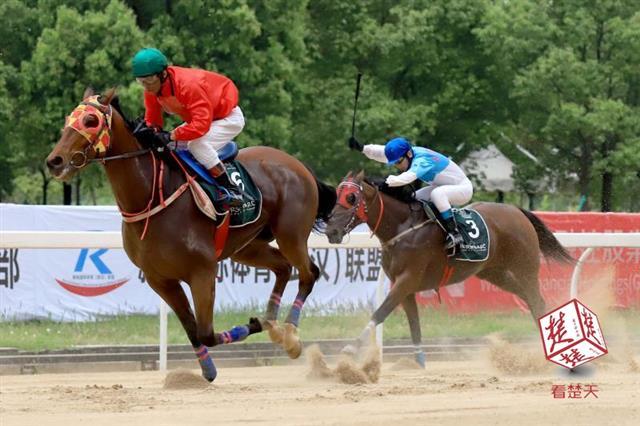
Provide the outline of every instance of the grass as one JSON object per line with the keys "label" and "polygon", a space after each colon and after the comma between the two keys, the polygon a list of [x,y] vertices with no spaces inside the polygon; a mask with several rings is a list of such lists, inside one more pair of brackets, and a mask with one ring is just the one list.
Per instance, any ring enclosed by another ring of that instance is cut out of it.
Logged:
{"label": "grass", "polygon": [[[136,315],[110,317],[90,322],[58,322],[47,320],[4,322],[0,328],[0,347],[15,347],[23,350],[38,351],[88,345],[116,345],[157,344],[159,340],[158,316]],[[444,337],[481,337],[498,331],[507,338],[537,337],[538,329],[531,316],[520,312],[465,314],[451,315],[444,309],[422,308],[420,315],[423,338]],[[328,339],[340,339],[356,337],[369,320],[370,314],[364,311],[346,311],[324,316],[313,312],[302,313],[300,335],[303,340]],[[384,339],[410,338],[410,333],[404,312],[397,310],[384,322]],[[255,312],[241,311],[215,314],[215,328],[219,331],[228,329],[236,325],[245,324]],[[168,323],[168,339],[170,344],[188,344],[186,335],[175,315],[170,313]],[[629,330],[640,330],[640,311],[630,310],[616,313]],[[265,332],[250,337],[249,341],[257,342],[269,340]]]}

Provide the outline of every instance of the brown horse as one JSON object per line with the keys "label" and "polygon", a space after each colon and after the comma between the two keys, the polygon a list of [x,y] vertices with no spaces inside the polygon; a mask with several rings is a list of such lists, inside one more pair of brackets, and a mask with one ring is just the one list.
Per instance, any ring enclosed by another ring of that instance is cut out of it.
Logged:
{"label": "brown horse", "polygon": [[[93,97],[90,91],[85,92],[84,100],[69,117],[60,139],[46,160],[50,173],[58,180],[66,181],[93,160],[102,162],[119,207],[124,212],[150,212],[155,209],[160,211],[146,220],[132,223],[123,222],[122,229],[124,248],[131,261],[143,271],[151,288],[176,312],[200,361],[204,377],[210,381],[216,377],[216,370],[207,350],[209,346],[241,340],[265,327],[269,330],[272,340],[282,344],[291,358],[298,358],[302,349],[296,330],[301,309],[319,275],[319,270],[308,254],[307,239],[315,223],[327,218],[335,202],[335,189],[318,181],[302,163],[284,152],[268,147],[254,147],[240,150],[238,159],[250,173],[263,196],[262,211],[257,221],[244,227],[231,229],[222,253],[217,257],[214,244],[215,224],[196,207],[191,193],[186,191],[165,208],[169,196],[185,186],[185,174],[177,168],[160,168],[161,161],[153,150],[143,148],[132,132],[131,126],[117,106],[113,89],[102,96]],[[263,322],[252,319],[248,325],[235,327],[223,333],[214,332],[213,315],[217,261],[227,257],[247,265],[267,268],[274,272],[276,280]],[[299,272],[299,286],[297,296],[283,327],[278,326],[277,318],[281,296],[291,275],[293,265]],[[189,285],[194,300],[195,316],[180,284],[181,280]],[[278,249],[268,244],[275,239]]]}
{"label": "brown horse", "polygon": [[382,266],[393,285],[387,297],[374,313],[370,322],[357,340],[356,345],[347,347],[347,352],[353,352],[367,341],[373,328],[384,321],[397,305],[402,304],[408,319],[413,343],[416,349],[416,360],[424,367],[424,354],[421,350],[421,333],[415,296],[416,292],[432,289],[438,291],[440,287],[462,281],[474,274],[516,295],[526,302],[535,320],[545,313],[545,303],[539,291],[538,275],[541,254],[562,262],[574,262],[571,257],[539,218],[532,213],[510,205],[491,203],[475,203],[470,206],[483,216],[487,225],[491,243],[488,259],[480,262],[460,261],[450,258],[444,248],[445,233],[437,223],[428,220],[423,208],[411,195],[411,190],[383,187],[381,191],[378,186],[366,180],[362,172],[353,178],[349,173],[338,187],[338,199],[325,231],[331,243],[340,243],[345,235],[360,223],[367,223],[381,242],[382,248]]}

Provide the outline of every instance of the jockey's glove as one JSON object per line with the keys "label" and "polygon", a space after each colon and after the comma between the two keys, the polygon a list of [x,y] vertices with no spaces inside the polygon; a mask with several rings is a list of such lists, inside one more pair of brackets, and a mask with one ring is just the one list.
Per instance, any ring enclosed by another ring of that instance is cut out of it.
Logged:
{"label": "jockey's glove", "polygon": [[170,132],[164,131],[159,131],[154,135],[156,135],[156,139],[159,143],[160,146],[163,146],[169,149],[172,149],[170,145],[171,142],[176,142],[171,140],[171,137]]}
{"label": "jockey's glove", "polygon": [[351,150],[356,150],[362,152],[364,147],[364,145],[357,140],[354,136],[351,136],[348,141],[348,145]]}
{"label": "jockey's glove", "polygon": [[153,140],[157,131],[153,128],[152,127],[148,127],[145,125],[137,125],[133,132],[134,136],[138,139],[144,141],[146,141]]}

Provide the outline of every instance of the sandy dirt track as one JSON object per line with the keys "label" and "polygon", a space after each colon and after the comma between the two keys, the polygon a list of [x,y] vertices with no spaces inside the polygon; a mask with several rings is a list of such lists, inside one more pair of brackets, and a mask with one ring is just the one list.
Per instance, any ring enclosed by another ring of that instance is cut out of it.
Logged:
{"label": "sandy dirt track", "polygon": [[[379,382],[375,384],[353,385],[306,379],[308,368],[301,366],[280,366],[222,369],[215,384],[183,390],[163,390],[165,374],[158,372],[67,374],[0,377],[0,422],[2,426],[47,425],[66,426],[84,424],[94,426],[219,424],[302,425],[385,425],[426,424],[449,425],[602,424],[623,425],[640,424],[640,373],[632,371],[623,364],[603,364],[589,377],[567,377],[554,368],[523,376],[500,373],[488,361],[431,362],[425,370],[398,370],[396,365],[384,364]],[[551,394],[551,384],[594,383],[599,387],[598,399],[554,399]]]}

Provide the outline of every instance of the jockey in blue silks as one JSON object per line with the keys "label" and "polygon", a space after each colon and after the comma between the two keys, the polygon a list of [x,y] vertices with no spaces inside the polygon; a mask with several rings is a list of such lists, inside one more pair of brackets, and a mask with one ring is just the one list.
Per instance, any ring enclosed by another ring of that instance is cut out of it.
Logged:
{"label": "jockey in blue silks", "polygon": [[402,173],[398,175],[391,175],[386,178],[386,184],[391,187],[407,185],[419,179],[428,185],[415,192],[416,199],[423,201],[432,201],[438,209],[443,220],[443,225],[448,233],[446,243],[448,249],[456,247],[463,241],[455,221],[451,208],[452,204],[458,206],[468,203],[471,199],[473,192],[473,185],[459,166],[447,157],[435,151],[425,148],[412,146],[407,139],[400,137],[389,140],[385,145],[368,144],[364,146],[352,136],[349,140],[349,148],[363,152],[368,158],[397,167]]}

